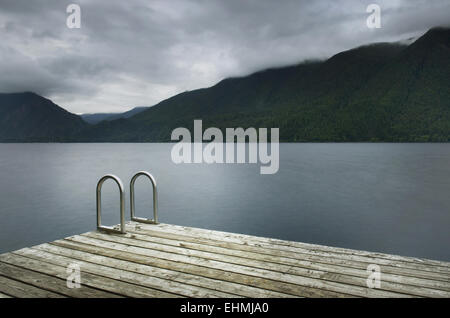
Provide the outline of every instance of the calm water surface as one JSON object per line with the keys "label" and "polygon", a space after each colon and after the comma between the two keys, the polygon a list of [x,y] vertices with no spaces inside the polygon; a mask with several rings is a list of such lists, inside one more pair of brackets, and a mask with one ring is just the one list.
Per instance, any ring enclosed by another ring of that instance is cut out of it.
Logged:
{"label": "calm water surface", "polygon": [[[148,170],[157,178],[159,193],[159,216],[161,222],[328,245],[450,261],[450,144],[280,144],[280,171],[274,175],[259,175],[259,165],[237,164],[208,165],[204,164],[173,164],[170,157],[171,144],[0,144],[0,253],[89,231],[95,229],[95,189],[98,179],[105,174],[114,173],[123,180],[128,195],[128,183],[134,173],[141,170]],[[104,223],[115,224],[119,222],[118,193],[112,181],[105,182],[103,195]],[[151,186],[143,177],[136,182],[137,215],[151,216]],[[127,197],[127,217],[129,214],[129,201]]]}

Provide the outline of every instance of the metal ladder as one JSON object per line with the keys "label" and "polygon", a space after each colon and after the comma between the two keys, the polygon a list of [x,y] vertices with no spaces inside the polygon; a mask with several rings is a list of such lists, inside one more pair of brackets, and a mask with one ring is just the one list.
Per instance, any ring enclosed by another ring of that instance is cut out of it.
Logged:
{"label": "metal ladder", "polygon": [[[97,184],[96,193],[97,221],[97,230],[111,233],[126,234],[125,223],[125,194],[123,184],[120,178],[111,174],[109,174],[102,177]],[[156,180],[148,171],[140,171],[133,176],[130,183],[130,204],[131,220],[137,222],[149,224],[158,224],[158,218],[157,209],[158,205],[157,190]],[[102,225],[101,220],[101,194],[103,183],[110,178],[115,181],[119,188],[120,196],[120,230],[115,227]],[[151,181],[153,190],[153,220],[135,216],[135,199],[134,188],[136,180],[141,176],[146,176]]]}

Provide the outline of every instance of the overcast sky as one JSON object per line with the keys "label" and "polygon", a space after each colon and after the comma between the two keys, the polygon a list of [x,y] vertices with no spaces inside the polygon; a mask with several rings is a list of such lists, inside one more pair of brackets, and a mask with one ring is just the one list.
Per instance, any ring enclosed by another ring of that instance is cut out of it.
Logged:
{"label": "overcast sky", "polygon": [[[327,58],[341,51],[372,42],[401,40],[420,35],[433,26],[449,24],[450,18],[450,0],[348,0],[344,1],[300,0],[104,0],[81,0],[75,1],[53,0],[0,0],[0,92],[33,91],[50,99],[71,112],[80,113],[125,111],[135,106],[151,105],[180,92],[213,85],[225,77],[242,76],[264,68],[293,64],[312,58]],[[71,2],[81,6],[81,29],[68,29],[66,8]],[[371,2],[381,6],[381,29],[368,29],[366,8]]]}

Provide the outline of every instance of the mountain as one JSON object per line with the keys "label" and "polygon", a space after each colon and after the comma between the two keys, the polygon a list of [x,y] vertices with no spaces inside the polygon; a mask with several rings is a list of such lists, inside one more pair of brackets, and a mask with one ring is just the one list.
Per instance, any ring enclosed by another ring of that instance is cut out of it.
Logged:
{"label": "mountain", "polygon": [[[90,142],[149,142],[170,141],[171,131],[179,126],[193,130],[193,119],[203,119],[203,127],[218,127],[224,131],[228,127],[276,127],[280,128],[280,141],[295,142],[345,142],[374,141],[398,142],[433,141],[450,141],[450,28],[433,28],[413,42],[379,43],[359,47],[337,54],[326,60],[307,62],[296,65],[266,70],[242,77],[224,79],[212,87],[181,93],[134,114],[119,114],[121,118],[108,117],[95,125],[88,125],[77,116],[66,112],[46,99],[33,96],[40,103],[0,98],[0,140],[60,140]],[[42,105],[42,112],[35,111]]]}
{"label": "mountain", "polygon": [[87,124],[78,116],[69,112],[58,106],[48,99],[31,92],[23,93],[0,94],[0,142],[57,142],[69,140],[71,136],[86,128]]}
{"label": "mountain", "polygon": [[245,77],[225,79],[212,87],[182,93],[172,97],[130,118],[104,122],[88,128],[78,135],[79,140],[100,141],[169,141],[171,132],[176,127],[192,128],[194,119],[203,119],[203,127],[217,127],[223,130],[227,127],[279,127],[281,141],[450,141],[450,30],[446,28],[434,28],[409,45],[401,43],[381,43],[364,46],[340,53],[325,61],[310,62],[292,66],[258,72]]}
{"label": "mountain", "polygon": [[105,120],[110,121],[122,118],[129,118],[147,109],[149,107],[147,106],[140,106],[132,109],[126,112],[120,113],[92,113],[84,114],[80,115],[82,119],[86,122],[90,124],[96,124],[100,122]]}

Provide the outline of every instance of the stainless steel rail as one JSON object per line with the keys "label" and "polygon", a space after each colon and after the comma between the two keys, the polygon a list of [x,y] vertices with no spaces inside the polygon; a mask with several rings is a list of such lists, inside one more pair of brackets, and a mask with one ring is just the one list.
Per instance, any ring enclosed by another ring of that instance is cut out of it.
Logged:
{"label": "stainless steel rail", "polygon": [[[157,187],[155,178],[148,172],[144,171],[140,171],[132,177],[130,184],[130,202],[131,220],[138,222],[152,224],[157,224],[158,222],[157,208],[158,204]],[[135,193],[134,188],[135,182],[139,176],[145,176],[149,178],[152,184],[153,188],[153,219],[148,219],[135,216]]]}
{"label": "stainless steel rail", "polygon": [[[122,182],[118,177],[114,175],[108,174],[100,179],[97,185],[96,197],[97,205],[97,229],[107,232],[114,233],[121,233],[121,234],[125,233],[125,199],[124,188]],[[120,230],[110,226],[105,226],[101,224],[101,192],[103,184],[108,179],[114,180],[118,186],[120,191]]]}

